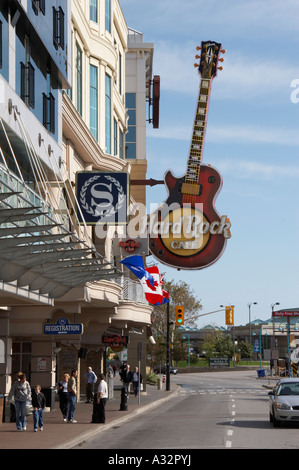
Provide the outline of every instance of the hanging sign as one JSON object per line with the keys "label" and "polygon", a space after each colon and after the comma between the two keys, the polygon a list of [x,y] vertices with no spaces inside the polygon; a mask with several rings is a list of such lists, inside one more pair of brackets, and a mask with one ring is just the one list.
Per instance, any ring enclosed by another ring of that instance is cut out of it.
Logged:
{"label": "hanging sign", "polygon": [[43,325],[43,334],[54,335],[66,335],[70,334],[74,335],[75,334],[79,335],[83,334],[83,324],[79,323],[69,323],[69,320],[66,318],[59,318],[55,324],[52,324],[48,323]]}
{"label": "hanging sign", "polygon": [[129,176],[127,172],[104,172],[100,171],[92,172],[78,172],[76,175],[76,193],[79,206],[77,213],[78,221],[81,225],[85,223],[88,225],[105,224],[115,225],[122,224],[127,224],[127,220],[129,203]]}
{"label": "hanging sign", "polygon": [[102,343],[109,347],[115,352],[119,352],[126,348],[128,344],[128,336],[112,335],[103,335],[102,339]]}

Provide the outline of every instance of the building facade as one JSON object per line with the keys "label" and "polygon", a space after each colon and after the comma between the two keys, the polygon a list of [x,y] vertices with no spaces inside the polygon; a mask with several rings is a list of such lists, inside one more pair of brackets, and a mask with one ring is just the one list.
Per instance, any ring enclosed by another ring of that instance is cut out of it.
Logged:
{"label": "building facade", "polygon": [[[48,406],[54,406],[55,386],[65,372],[79,369],[79,385],[83,386],[83,375],[88,365],[98,372],[105,372],[107,346],[103,338],[112,335],[129,338],[128,360],[134,367],[141,354],[142,372],[145,377],[145,346],[152,308],[146,302],[139,282],[130,278],[119,262],[126,254],[117,249],[117,226],[109,225],[106,231],[78,222],[78,201],[76,193],[76,175],[80,172],[126,172],[130,178],[133,166],[125,148],[129,112],[126,101],[126,55],[128,51],[128,29],[118,0],[80,1],[9,0],[0,5],[0,303],[0,394],[7,394],[18,370],[25,372],[32,386],[39,382],[46,395]],[[144,115],[143,138],[145,143],[145,108],[148,76],[145,72],[147,59],[143,61],[143,88],[137,107],[140,123]],[[137,193],[128,195],[131,214],[137,201],[145,202],[145,186]],[[142,156],[142,176],[146,170],[145,147]]]}

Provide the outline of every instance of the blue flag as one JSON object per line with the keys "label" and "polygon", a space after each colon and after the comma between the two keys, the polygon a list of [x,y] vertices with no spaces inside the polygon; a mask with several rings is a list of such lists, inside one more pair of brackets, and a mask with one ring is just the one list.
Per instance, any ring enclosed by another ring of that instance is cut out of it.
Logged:
{"label": "blue flag", "polygon": [[147,278],[150,283],[153,287],[155,281],[152,275],[148,272],[145,269],[142,256],[138,255],[134,255],[126,258],[121,261],[120,262],[130,269],[136,276],[140,281],[143,278]]}

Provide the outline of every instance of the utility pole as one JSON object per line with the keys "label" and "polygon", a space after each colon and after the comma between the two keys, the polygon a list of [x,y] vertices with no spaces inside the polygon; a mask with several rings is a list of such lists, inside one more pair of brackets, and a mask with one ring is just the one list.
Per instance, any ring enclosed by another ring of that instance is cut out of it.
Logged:
{"label": "utility pole", "polygon": [[167,305],[167,327],[166,354],[166,391],[170,391],[170,302],[168,302]]}

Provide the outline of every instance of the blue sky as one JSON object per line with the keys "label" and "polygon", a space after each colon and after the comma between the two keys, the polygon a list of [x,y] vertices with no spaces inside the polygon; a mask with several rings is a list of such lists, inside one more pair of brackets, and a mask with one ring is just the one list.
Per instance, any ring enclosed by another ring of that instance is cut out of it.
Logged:
{"label": "blue sky", "polygon": [[[280,302],[279,308],[299,308],[299,103],[299,95],[299,2],[295,0],[170,0],[120,0],[127,24],[144,34],[144,41],[155,43],[153,73],[161,77],[160,120],[159,130],[148,127],[147,149],[148,177],[162,179],[166,171],[171,170],[178,178],[185,175],[200,80],[194,65],[197,45],[206,40],[220,41],[225,50],[223,68],[213,81],[210,101],[203,162],[216,167],[223,177],[223,185],[215,204],[216,210],[230,218],[232,236],[222,257],[213,265],[205,269],[194,271],[179,271],[158,263],[161,272],[166,272],[167,279],[182,280],[188,283],[203,306],[202,313],[218,310],[220,305],[235,305],[235,325],[248,323],[248,302],[258,302],[251,309],[251,318],[269,319],[271,315],[271,303]],[[168,194],[163,186],[155,186],[147,189],[147,201],[162,203]],[[225,325],[224,312],[199,318],[198,327],[208,324]]]}

